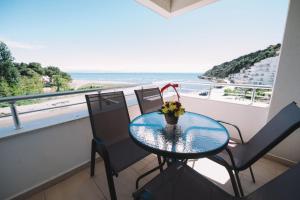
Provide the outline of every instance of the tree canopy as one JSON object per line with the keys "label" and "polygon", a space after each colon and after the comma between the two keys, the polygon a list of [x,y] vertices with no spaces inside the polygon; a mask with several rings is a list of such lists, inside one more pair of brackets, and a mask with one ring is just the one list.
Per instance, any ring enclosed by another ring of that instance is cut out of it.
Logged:
{"label": "tree canopy", "polygon": [[11,62],[13,61],[13,57],[12,57],[11,53],[6,44],[0,41],[0,64],[4,63],[5,62]]}
{"label": "tree canopy", "polygon": [[[9,49],[6,44],[0,41],[0,97],[20,95],[35,94],[43,92],[43,89],[45,86],[55,87],[57,91],[69,89],[68,83],[72,80],[70,75],[62,71],[57,67],[51,66],[47,67],[43,67],[40,63],[35,62],[25,63],[15,63],[11,53]],[[49,76],[50,82],[46,85],[43,80],[43,76]]]}

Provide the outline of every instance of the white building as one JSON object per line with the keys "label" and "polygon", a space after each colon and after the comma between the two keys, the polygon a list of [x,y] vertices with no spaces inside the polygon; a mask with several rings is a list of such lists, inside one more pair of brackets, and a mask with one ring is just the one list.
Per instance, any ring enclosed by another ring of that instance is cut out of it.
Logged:
{"label": "white building", "polygon": [[265,59],[259,62],[254,64],[254,65],[247,69],[243,69],[238,73],[229,75],[229,79],[235,83],[242,84],[263,85],[273,85],[276,73],[277,68],[278,66],[279,56],[275,56],[277,57],[273,57]]}

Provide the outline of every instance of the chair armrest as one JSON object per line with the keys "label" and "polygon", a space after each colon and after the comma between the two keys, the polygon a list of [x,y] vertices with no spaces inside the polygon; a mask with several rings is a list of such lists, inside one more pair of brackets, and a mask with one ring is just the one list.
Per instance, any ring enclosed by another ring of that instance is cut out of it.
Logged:
{"label": "chair armrest", "polygon": [[218,122],[224,124],[229,125],[233,127],[237,130],[238,133],[242,144],[244,144],[244,141],[240,130],[238,126],[231,123],[226,122],[219,120],[217,120]]}

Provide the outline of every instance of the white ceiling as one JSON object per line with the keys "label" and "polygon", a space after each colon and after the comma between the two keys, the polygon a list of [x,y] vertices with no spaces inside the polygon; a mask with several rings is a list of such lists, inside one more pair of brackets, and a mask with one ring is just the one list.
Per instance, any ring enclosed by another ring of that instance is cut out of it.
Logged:
{"label": "white ceiling", "polygon": [[190,10],[205,6],[212,3],[213,3],[219,0],[136,0],[136,1],[145,6],[165,17],[169,18],[186,12]]}

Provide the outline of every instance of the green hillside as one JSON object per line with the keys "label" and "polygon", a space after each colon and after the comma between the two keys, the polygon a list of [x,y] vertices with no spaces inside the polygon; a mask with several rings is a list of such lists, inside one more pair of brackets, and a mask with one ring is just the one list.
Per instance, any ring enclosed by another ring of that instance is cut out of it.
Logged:
{"label": "green hillside", "polygon": [[267,48],[266,49],[257,51],[240,57],[229,62],[226,62],[219,65],[214,66],[213,68],[207,71],[203,74],[203,76],[219,78],[225,78],[229,75],[232,74],[237,73],[242,69],[246,68],[246,69],[258,62],[267,58],[274,57],[276,56],[281,47],[281,44],[275,44],[277,45],[272,45]]}
{"label": "green hillside", "polygon": [[[40,63],[35,62],[27,63],[16,63],[9,49],[6,44],[0,41],[0,98],[3,97],[24,95],[37,94],[42,93],[45,87],[50,87],[55,89],[58,91],[68,90],[69,88],[68,84],[71,80],[71,76],[65,72],[61,71],[58,67],[52,66],[43,67]],[[50,81],[44,81],[42,77],[48,77]]]}

